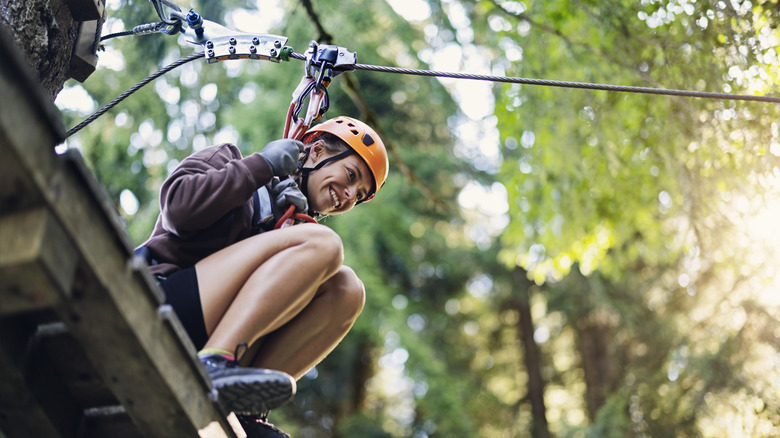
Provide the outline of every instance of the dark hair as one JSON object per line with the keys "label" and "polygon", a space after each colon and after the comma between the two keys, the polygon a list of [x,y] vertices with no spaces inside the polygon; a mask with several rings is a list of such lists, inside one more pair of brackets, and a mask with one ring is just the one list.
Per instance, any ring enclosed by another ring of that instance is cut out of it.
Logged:
{"label": "dark hair", "polygon": [[[303,136],[304,149],[299,158],[299,167],[304,165],[309,156],[310,150],[313,144],[318,141],[322,141],[325,150],[328,154],[335,155],[351,150],[349,145],[338,137],[327,132],[316,132],[304,137]],[[301,180],[300,170],[296,172],[295,179],[300,186]]]}
{"label": "dark hair", "polygon": [[335,155],[346,151],[350,149],[349,145],[338,137],[328,132],[316,132],[304,138],[303,141],[305,145],[305,150],[303,160],[308,156],[308,151],[312,144],[319,140],[323,141],[325,149],[329,154]]}

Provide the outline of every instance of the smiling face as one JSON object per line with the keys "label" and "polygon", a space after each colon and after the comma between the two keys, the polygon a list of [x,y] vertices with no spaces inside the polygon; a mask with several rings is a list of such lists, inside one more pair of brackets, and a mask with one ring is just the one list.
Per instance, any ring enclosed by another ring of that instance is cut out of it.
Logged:
{"label": "smiling face", "polygon": [[[330,215],[341,214],[353,208],[356,203],[366,198],[372,187],[372,179],[368,167],[358,155],[353,154],[338,160],[332,161],[309,175],[307,189],[309,206],[315,211],[321,214]],[[313,168],[323,160],[335,155],[326,151],[321,141],[317,141],[312,146],[307,160],[303,166]]]}

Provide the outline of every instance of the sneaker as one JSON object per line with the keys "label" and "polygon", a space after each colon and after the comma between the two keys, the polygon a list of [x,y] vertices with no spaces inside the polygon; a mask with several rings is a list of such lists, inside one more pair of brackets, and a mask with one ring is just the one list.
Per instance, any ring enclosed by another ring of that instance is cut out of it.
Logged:
{"label": "sneaker", "polygon": [[291,376],[283,372],[265,369],[241,367],[235,358],[219,354],[210,354],[199,357],[205,367],[218,394],[218,399],[225,409],[238,415],[256,417],[271,410],[283,405],[294,397],[296,390],[296,382]]}
{"label": "sneaker", "polygon": [[267,421],[267,413],[257,416],[238,416],[239,421],[247,436],[247,438],[290,438],[290,436]]}

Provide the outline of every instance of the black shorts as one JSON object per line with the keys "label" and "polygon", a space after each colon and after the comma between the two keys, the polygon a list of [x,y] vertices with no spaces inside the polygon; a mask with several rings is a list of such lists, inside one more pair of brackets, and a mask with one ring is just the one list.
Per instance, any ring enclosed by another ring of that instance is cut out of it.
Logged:
{"label": "black shorts", "polygon": [[171,305],[192,341],[198,351],[204,347],[208,339],[204,318],[195,268],[191,267],[176,272],[167,277],[158,279],[160,285],[165,293],[165,303]]}

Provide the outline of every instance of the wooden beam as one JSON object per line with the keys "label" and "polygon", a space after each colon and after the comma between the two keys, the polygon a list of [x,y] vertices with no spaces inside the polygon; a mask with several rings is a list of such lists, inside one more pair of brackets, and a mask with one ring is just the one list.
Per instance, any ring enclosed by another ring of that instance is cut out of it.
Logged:
{"label": "wooden beam", "polygon": [[4,315],[28,311],[44,307],[50,307],[60,301],[60,297],[69,294],[75,271],[77,254],[67,235],[48,210],[42,207],[32,210],[8,215],[0,216],[0,315]]}
{"label": "wooden beam", "polygon": [[[52,308],[84,351],[86,357],[144,436],[164,438],[192,437],[208,433],[212,436],[231,437],[235,436],[222,411],[212,398],[213,391],[192,345],[182,332],[178,318],[164,309],[161,313],[162,293],[141,261],[132,257],[132,246],[112,204],[76,150],[59,156],[52,149],[63,137],[55,124],[49,119],[53,106],[50,102],[38,103],[33,92],[21,82],[25,69],[13,62],[15,54],[4,53],[10,48],[0,42],[0,96],[4,102],[14,102],[14,111],[0,111],[0,160],[4,167],[15,168],[15,178],[24,184],[25,195],[20,198],[10,190],[0,190],[0,206],[11,206],[12,210],[0,209],[0,217],[7,218],[17,228],[20,216],[38,208],[38,233],[44,236],[57,234],[51,230],[59,227],[72,246],[68,251],[74,267],[71,277],[69,265],[46,286],[58,290],[59,300]],[[9,267],[30,264],[20,255],[8,251]],[[11,281],[17,285],[30,280],[29,272],[3,271],[16,277]],[[9,287],[0,285],[0,297],[12,294]],[[30,433],[16,436],[57,436],[44,433]],[[44,242],[35,254],[42,254],[49,244]],[[36,264],[54,265],[38,256]],[[0,361],[8,358],[0,351]]]}
{"label": "wooden beam", "polygon": [[70,60],[69,67],[67,73],[70,77],[82,83],[96,70],[98,59],[97,52],[97,40],[102,29],[102,21],[95,20],[79,22],[78,34]]}
{"label": "wooden beam", "polygon": [[105,16],[105,0],[67,0],[73,19],[80,22],[77,37],[69,64],[68,75],[82,83],[95,71],[98,60],[97,50]]}

